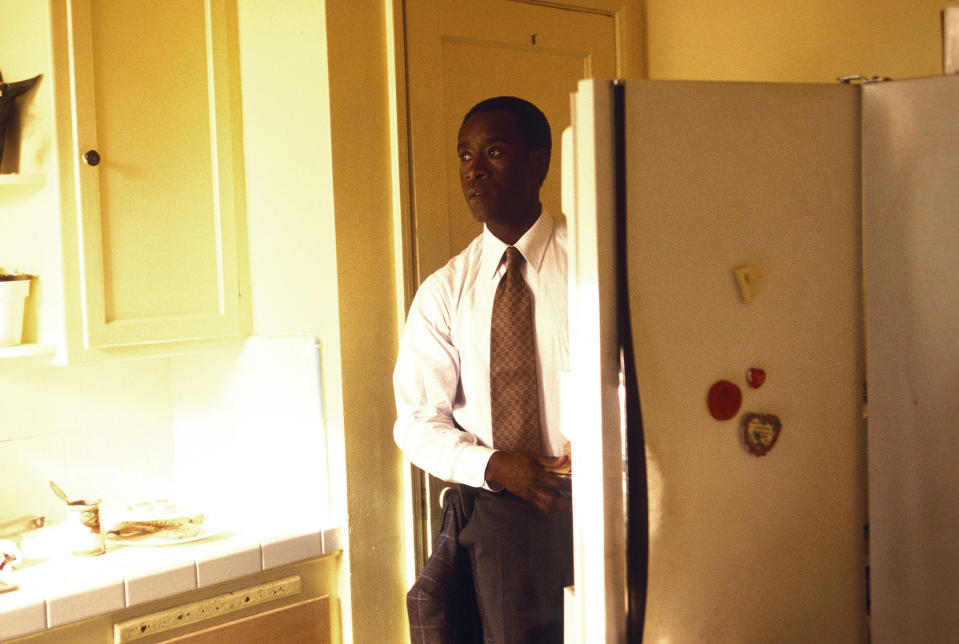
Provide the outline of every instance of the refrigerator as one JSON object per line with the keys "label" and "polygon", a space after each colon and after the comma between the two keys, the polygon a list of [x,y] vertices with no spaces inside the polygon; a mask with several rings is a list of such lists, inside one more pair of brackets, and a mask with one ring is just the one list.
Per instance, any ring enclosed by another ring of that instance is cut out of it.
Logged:
{"label": "refrigerator", "polygon": [[898,81],[822,84],[582,80],[572,98],[572,126],[563,133],[563,201],[569,236],[570,369],[564,376],[562,424],[573,451],[575,584],[566,595],[566,642],[958,642],[959,633],[959,481],[959,283],[955,249],[959,243],[959,76]]}

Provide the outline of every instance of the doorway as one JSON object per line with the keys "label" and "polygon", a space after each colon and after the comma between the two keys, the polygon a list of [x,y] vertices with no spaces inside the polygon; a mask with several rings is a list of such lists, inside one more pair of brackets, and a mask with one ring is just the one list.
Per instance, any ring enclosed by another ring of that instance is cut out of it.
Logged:
{"label": "doorway", "polygon": [[[409,1],[404,7],[412,217],[412,283],[417,285],[461,250],[483,230],[473,218],[461,193],[455,147],[462,116],[478,101],[497,95],[516,95],[535,103],[549,119],[553,135],[553,160],[541,193],[544,208],[556,217],[562,217],[560,193],[561,133],[570,123],[570,94],[582,78],[613,78],[618,74],[616,12],[584,8],[561,8],[504,0],[484,0],[480,2],[451,2],[447,0]],[[413,468],[414,524],[417,574],[430,554],[432,537],[438,532],[441,520],[439,493],[448,484]]]}

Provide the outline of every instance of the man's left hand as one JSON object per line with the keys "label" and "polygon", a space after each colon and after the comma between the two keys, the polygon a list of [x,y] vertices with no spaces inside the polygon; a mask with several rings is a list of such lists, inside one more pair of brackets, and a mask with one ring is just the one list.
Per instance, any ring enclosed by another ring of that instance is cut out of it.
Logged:
{"label": "man's left hand", "polygon": [[558,468],[566,464],[570,456],[550,457],[535,456],[525,453],[514,453],[498,451],[491,456],[486,468],[486,479],[489,483],[502,485],[510,492],[531,503],[545,513],[571,512],[571,479],[548,472],[546,468]]}

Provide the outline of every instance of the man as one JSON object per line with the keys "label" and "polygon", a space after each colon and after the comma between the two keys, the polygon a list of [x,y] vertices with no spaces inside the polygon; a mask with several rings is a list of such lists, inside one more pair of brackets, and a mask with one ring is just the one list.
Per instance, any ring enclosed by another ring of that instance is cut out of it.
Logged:
{"label": "man", "polygon": [[469,551],[486,642],[562,642],[562,587],[572,584],[571,496],[569,479],[552,473],[569,465],[565,439],[559,431],[559,378],[568,361],[566,229],[541,208],[539,193],[550,164],[551,140],[547,119],[535,105],[514,97],[499,97],[480,102],[467,113],[460,128],[457,145],[462,189],[474,217],[485,225],[483,233],[420,286],[409,313],[394,374],[398,417],[394,430],[395,441],[413,463],[437,477],[477,489],[472,513],[458,540]]}

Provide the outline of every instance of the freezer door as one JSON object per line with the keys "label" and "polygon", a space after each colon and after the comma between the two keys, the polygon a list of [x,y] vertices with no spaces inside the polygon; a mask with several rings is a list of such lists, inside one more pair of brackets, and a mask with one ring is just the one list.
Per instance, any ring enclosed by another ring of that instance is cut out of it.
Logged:
{"label": "freezer door", "polygon": [[959,232],[959,76],[946,76],[865,86],[863,92],[864,259],[868,414],[868,454],[871,596],[871,628],[874,642],[959,642],[959,466],[959,272],[956,262]]}

